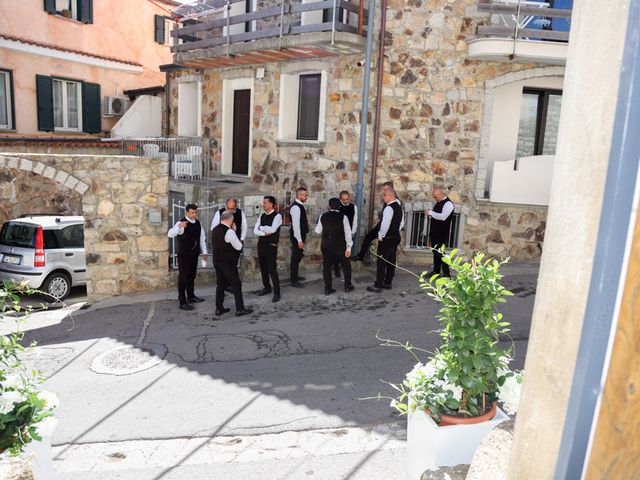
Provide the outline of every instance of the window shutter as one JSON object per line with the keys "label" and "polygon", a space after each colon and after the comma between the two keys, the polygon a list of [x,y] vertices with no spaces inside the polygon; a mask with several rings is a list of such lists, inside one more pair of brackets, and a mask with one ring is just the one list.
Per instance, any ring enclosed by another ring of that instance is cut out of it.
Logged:
{"label": "window shutter", "polygon": [[15,102],[14,100],[15,96],[14,90],[13,73],[12,71],[8,71],[9,79],[9,87],[10,91],[9,93],[10,97],[11,119],[10,118],[11,124],[11,129],[17,129],[16,123]]}
{"label": "window shutter", "polygon": [[164,44],[165,42],[165,18],[160,15],[155,15],[155,40],[157,43]]}
{"label": "window shutter", "polygon": [[51,77],[46,76],[36,75],[36,82],[37,108],[38,126],[38,130],[43,131],[54,131],[53,100],[53,81]]}
{"label": "window shutter", "polygon": [[83,82],[82,85],[82,105],[83,131],[87,133],[99,133],[102,131],[101,122],[101,108],[100,85],[98,84]]}
{"label": "window shutter", "polygon": [[86,24],[93,23],[93,0],[78,0],[78,5],[79,11],[78,18],[81,22]]}
{"label": "window shutter", "polygon": [[56,12],[55,0],[44,0],[44,9],[47,13],[51,14],[55,14]]}

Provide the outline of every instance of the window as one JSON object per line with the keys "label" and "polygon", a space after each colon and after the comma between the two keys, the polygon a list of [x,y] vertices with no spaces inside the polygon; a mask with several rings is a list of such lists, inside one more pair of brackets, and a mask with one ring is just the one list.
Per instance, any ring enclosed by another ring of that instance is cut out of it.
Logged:
{"label": "window", "polygon": [[[406,248],[411,249],[418,249],[420,250],[430,248],[429,243],[429,234],[431,226],[431,217],[425,215],[424,210],[416,210],[412,211],[405,211],[406,244]],[[457,248],[459,244],[461,220],[460,213],[453,212],[449,235],[446,248]]]}
{"label": "window", "polygon": [[279,141],[324,141],[326,98],[326,71],[311,73],[289,74],[281,75],[280,93]]}
{"label": "window", "polygon": [[83,23],[93,23],[93,4],[92,0],[44,0],[45,11],[48,13],[79,21]]}
{"label": "window", "polygon": [[53,100],[54,126],[55,130],[64,131],[81,131],[81,83],[74,81],[55,79],[53,81]]}
{"label": "window", "polygon": [[179,136],[186,136],[193,137],[200,136],[201,132],[201,123],[200,116],[201,108],[200,104],[201,100],[201,83],[196,81],[178,83],[178,127],[177,132]]}
{"label": "window", "polygon": [[101,133],[101,122],[100,85],[82,81],[36,75],[36,91],[38,114],[38,130],[45,131]]}
{"label": "window", "polygon": [[8,130],[14,128],[13,88],[12,75],[11,71],[5,70],[0,70],[0,129]]}
{"label": "window", "polygon": [[319,114],[321,83],[321,74],[312,74],[308,75],[300,75],[298,110],[298,118],[297,139],[314,140],[318,140]]}
{"label": "window", "polygon": [[79,224],[69,226],[62,229],[60,237],[61,237],[62,248],[84,248],[84,240],[83,225]]}
{"label": "window", "polygon": [[170,18],[160,15],[155,15],[154,20],[154,38],[157,43],[170,45],[173,43],[171,39],[171,31],[173,24]]}
{"label": "window", "polygon": [[522,98],[516,152],[516,160],[523,157],[542,155],[555,155],[559,123],[562,95],[562,91],[556,90],[524,89]]}

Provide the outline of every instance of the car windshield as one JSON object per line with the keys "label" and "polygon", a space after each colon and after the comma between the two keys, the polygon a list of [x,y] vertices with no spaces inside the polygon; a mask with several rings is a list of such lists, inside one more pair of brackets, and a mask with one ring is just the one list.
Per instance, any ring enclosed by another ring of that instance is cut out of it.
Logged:
{"label": "car windshield", "polygon": [[0,244],[18,247],[29,248],[35,248],[35,233],[36,227],[32,224],[16,222],[7,222],[3,224],[0,234]]}

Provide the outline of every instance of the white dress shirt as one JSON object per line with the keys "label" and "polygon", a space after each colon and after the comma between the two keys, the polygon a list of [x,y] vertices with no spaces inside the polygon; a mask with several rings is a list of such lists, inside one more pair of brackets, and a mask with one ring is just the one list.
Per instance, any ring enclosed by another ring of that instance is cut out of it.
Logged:
{"label": "white dress shirt", "polygon": [[[248,230],[248,225],[246,217],[244,211],[241,210],[241,215],[242,221],[241,230],[239,238],[241,241],[245,241]],[[220,211],[218,210],[214,216],[212,220],[210,230],[213,230],[220,222]]]}
{"label": "white dress shirt", "polygon": [[[447,202],[443,207],[441,213],[435,212],[433,210],[429,210],[429,216],[437,220],[443,221],[447,219],[451,214],[454,210],[454,206],[452,202]],[[446,195],[441,201],[447,199]]]}
{"label": "white dress shirt", "polygon": [[[353,243],[353,239],[351,229],[348,218],[343,214],[343,223],[344,229],[345,239],[347,250],[351,250]],[[322,234],[323,230],[321,221],[323,213],[321,214],[318,221],[315,231],[318,234]],[[337,210],[330,210],[333,211],[339,211]]]}
{"label": "white dress shirt", "polygon": [[228,229],[226,233],[224,238],[226,243],[229,243],[235,249],[239,251],[242,250],[243,246],[235,231],[230,227],[228,227]]}
{"label": "white dress shirt", "polygon": [[[275,217],[271,226],[262,226],[260,225],[262,214],[258,219],[254,227],[254,234],[257,236],[264,236],[275,233],[282,224],[282,216],[278,213]],[[269,215],[274,212],[272,210],[270,212],[266,212],[263,214]]]}
{"label": "white dress shirt", "polygon": [[[173,238],[184,233],[184,228],[180,227],[180,220],[168,231],[168,237]],[[200,232],[200,249],[202,255],[207,255],[206,237],[204,230],[201,225]],[[187,221],[195,225],[195,219],[191,220],[190,218],[186,217]]]}
{"label": "white dress shirt", "polygon": [[[392,208],[386,208],[393,203],[399,203],[397,204],[402,205],[398,198],[390,203],[386,204],[383,210],[383,215],[379,232],[378,237],[379,241],[382,241],[386,235],[391,224],[393,218],[394,212]],[[399,228],[400,231],[404,229],[404,211],[402,211],[402,215],[401,222]]]}
{"label": "white dress shirt", "polygon": [[[354,203],[354,212],[353,223],[351,227],[352,235],[353,236],[356,234],[358,225],[358,208]],[[345,204],[341,202],[343,206],[347,206],[350,204]]]}
{"label": "white dress shirt", "polygon": [[[290,209],[290,213],[292,221],[292,226],[294,238],[299,242],[297,243],[302,243],[301,227],[300,223],[301,215],[301,209],[305,208],[303,203],[297,199],[294,202],[294,203]],[[299,208],[292,208],[297,205]]]}

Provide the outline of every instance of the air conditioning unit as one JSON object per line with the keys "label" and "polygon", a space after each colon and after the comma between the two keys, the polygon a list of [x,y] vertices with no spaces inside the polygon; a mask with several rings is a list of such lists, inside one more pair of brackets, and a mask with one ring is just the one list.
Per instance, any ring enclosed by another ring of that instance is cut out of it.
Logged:
{"label": "air conditioning unit", "polygon": [[105,96],[103,100],[103,116],[121,116],[125,113],[129,106],[130,101],[127,97],[113,96]]}

